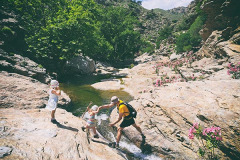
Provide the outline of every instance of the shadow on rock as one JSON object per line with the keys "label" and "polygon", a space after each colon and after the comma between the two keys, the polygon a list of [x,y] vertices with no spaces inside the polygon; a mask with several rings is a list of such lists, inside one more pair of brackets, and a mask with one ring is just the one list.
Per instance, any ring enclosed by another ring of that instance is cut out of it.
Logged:
{"label": "shadow on rock", "polygon": [[142,138],[142,142],[141,143],[140,148],[142,152],[142,153],[147,154],[153,153],[152,152],[152,146],[146,143],[145,138]]}
{"label": "shadow on rock", "polygon": [[71,126],[66,126],[58,122],[56,122],[54,123],[58,126],[57,127],[64,129],[70,130],[76,132],[80,131],[76,128],[70,127]]}
{"label": "shadow on rock", "polygon": [[100,143],[105,145],[109,145],[110,144],[101,140],[92,139],[93,142]]}

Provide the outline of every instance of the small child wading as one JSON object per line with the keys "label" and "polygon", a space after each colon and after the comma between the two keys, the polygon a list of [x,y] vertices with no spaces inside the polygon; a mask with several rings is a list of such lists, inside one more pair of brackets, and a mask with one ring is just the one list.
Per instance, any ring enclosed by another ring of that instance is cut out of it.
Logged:
{"label": "small child wading", "polygon": [[51,111],[51,122],[53,123],[57,123],[56,119],[55,118],[55,113],[57,106],[58,100],[58,96],[62,95],[61,94],[61,90],[59,88],[59,84],[57,80],[51,80],[49,93],[49,98],[48,103],[46,107],[48,109]]}
{"label": "small child wading", "polygon": [[84,132],[86,128],[88,129],[92,129],[94,134],[94,138],[99,138],[98,133],[97,135],[96,128],[97,120],[95,118],[95,113],[96,115],[99,111],[99,109],[97,105],[95,105],[90,108],[92,109],[89,109],[89,106],[87,109],[90,117],[89,118],[87,121],[87,123],[85,127],[82,127],[82,129]]}

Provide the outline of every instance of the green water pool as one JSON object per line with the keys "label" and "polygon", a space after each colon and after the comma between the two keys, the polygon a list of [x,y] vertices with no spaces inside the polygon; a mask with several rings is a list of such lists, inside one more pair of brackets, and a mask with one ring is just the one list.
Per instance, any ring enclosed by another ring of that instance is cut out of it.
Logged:
{"label": "green water pool", "polygon": [[72,103],[66,110],[73,113],[74,115],[79,116],[86,110],[86,108],[90,101],[91,101],[96,105],[102,105],[110,103],[110,101],[111,97],[115,95],[119,97],[121,99],[127,102],[131,101],[134,98],[127,93],[127,92],[120,90],[98,90],[92,87],[91,86],[91,85],[104,79],[115,78],[123,78],[121,77],[115,77],[111,75],[99,75],[95,76],[93,75],[90,75],[86,76],[82,76],[68,77],[61,80],[60,87],[64,92],[68,94],[72,101]]}

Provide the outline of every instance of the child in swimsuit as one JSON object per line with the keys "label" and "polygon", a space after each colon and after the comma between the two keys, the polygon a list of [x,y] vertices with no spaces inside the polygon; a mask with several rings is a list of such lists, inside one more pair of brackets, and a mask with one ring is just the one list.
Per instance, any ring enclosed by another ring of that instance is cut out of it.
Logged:
{"label": "child in swimsuit", "polygon": [[96,115],[99,111],[99,109],[97,105],[95,105],[90,108],[92,109],[89,109],[89,106],[87,109],[90,116],[88,120],[87,119],[87,123],[85,127],[82,127],[82,129],[84,132],[86,128],[88,129],[92,129],[94,134],[94,138],[99,138],[98,133],[97,135],[96,128],[97,120],[95,118],[95,113]]}

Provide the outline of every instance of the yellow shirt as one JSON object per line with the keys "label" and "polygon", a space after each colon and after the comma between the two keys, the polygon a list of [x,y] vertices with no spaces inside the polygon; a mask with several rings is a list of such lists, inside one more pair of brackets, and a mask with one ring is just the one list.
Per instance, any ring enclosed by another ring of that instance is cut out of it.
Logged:
{"label": "yellow shirt", "polygon": [[[124,113],[123,116],[124,117],[128,116],[130,114],[128,109],[126,105],[122,104],[122,106],[121,104],[119,108],[119,105],[117,106],[119,110],[119,113]],[[120,103],[119,104],[123,103],[123,101],[121,100],[119,100]]]}

